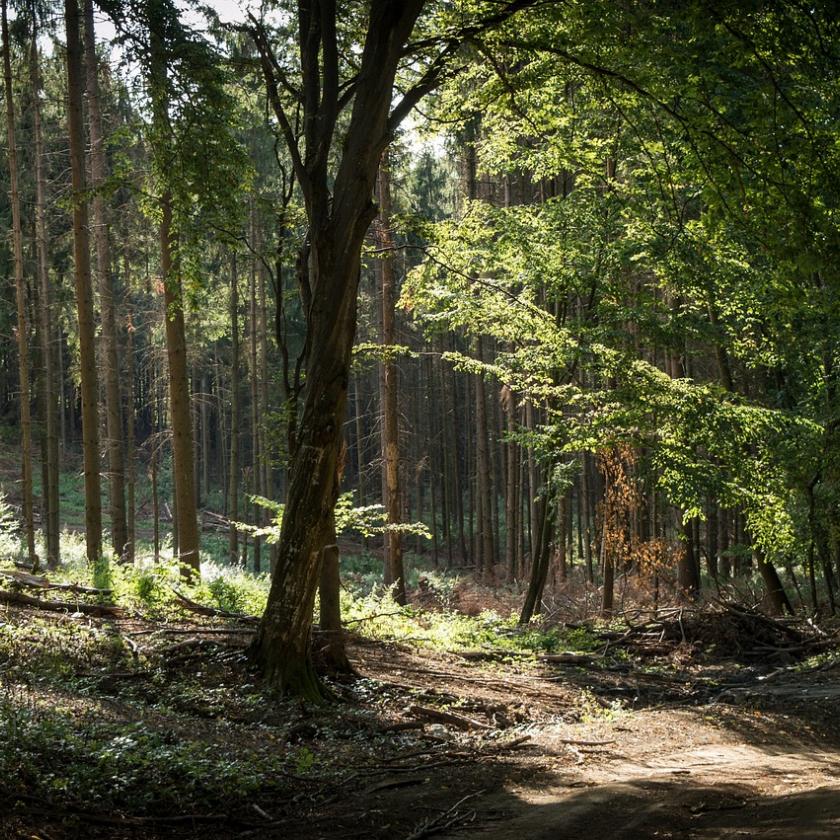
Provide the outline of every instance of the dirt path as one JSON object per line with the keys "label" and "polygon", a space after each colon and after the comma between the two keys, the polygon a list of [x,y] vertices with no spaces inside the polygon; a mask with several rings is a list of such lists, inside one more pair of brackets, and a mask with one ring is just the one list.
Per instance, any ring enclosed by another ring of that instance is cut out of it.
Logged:
{"label": "dirt path", "polygon": [[[458,768],[458,783],[447,799],[424,797],[419,790],[391,800],[394,811],[405,808],[439,821],[432,836],[453,840],[475,837],[485,840],[608,840],[612,838],[675,838],[699,840],[734,837],[809,840],[840,837],[840,731],[835,713],[840,681],[837,670],[802,672],[781,670],[776,673],[713,667],[666,673],[619,672],[504,665],[478,667],[445,655],[433,659],[421,651],[363,648],[356,650],[361,669],[384,682],[454,696],[474,716],[498,706],[516,730],[529,733],[530,742],[506,760],[495,777],[482,776],[472,767]],[[430,776],[430,788],[446,784],[446,772]],[[451,819],[451,829],[439,831],[440,825]],[[469,797],[461,804],[456,792]]]}
{"label": "dirt path", "polygon": [[[556,773],[538,785],[520,784],[475,801],[474,826],[441,837],[474,837],[489,840],[529,840],[633,838],[682,838],[696,840],[731,837],[813,840],[840,837],[840,750],[820,748],[792,733],[751,742],[756,733],[726,731],[704,719],[702,710],[643,712],[633,715],[632,731],[624,738],[616,731],[618,743],[568,769]],[[548,755],[553,750],[551,732],[543,731],[537,741]]]}

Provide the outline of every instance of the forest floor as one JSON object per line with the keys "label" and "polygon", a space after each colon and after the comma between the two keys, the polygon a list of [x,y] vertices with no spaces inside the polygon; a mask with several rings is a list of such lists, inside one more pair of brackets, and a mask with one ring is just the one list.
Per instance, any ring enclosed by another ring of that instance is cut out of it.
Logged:
{"label": "forest floor", "polygon": [[683,639],[613,656],[605,650],[536,657],[489,649],[447,652],[351,635],[350,653],[359,678],[331,684],[340,701],[321,708],[269,697],[249,670],[244,650],[252,629],[229,619],[188,617],[148,620],[136,614],[114,618],[0,606],[0,836],[36,838],[301,838],[484,838],[494,840],[529,838],[832,838],[840,835],[840,664],[832,641],[817,658],[748,664]]}

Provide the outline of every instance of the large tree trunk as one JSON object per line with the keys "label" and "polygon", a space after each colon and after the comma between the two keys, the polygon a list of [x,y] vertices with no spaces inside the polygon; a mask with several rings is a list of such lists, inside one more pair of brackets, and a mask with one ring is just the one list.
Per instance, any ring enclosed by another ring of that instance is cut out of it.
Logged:
{"label": "large tree trunk", "polygon": [[67,41],[66,57],[68,84],[68,126],[73,199],[73,233],[74,271],[79,338],[82,409],[82,423],[85,499],[85,531],[88,562],[95,563],[101,556],[101,519],[98,400],[98,379],[95,346],[95,328],[91,279],[85,168],[85,147],[82,102],[83,81],[78,2],[74,0],[65,0],[65,21]]}
{"label": "large tree trunk", "polygon": [[359,255],[367,218],[354,245],[338,256],[327,232],[313,242],[311,282],[321,292],[312,299],[311,336],[302,414],[297,433],[297,444],[292,459],[277,562],[265,612],[251,653],[268,679],[283,693],[297,694],[316,701],[325,699],[310,657],[310,640],[315,596],[320,577],[324,533],[334,505],[342,426],[345,413],[351,350],[355,329]]}
{"label": "large tree trunk", "polygon": [[354,672],[346,653],[344,634],[341,622],[340,589],[340,554],[335,529],[334,517],[331,517],[325,533],[319,587],[320,606],[319,627],[321,634],[319,649],[319,657],[328,670],[333,674],[353,674]]}
{"label": "large tree trunk", "polygon": [[[380,366],[380,391],[382,411],[381,434],[383,499],[389,525],[400,525],[402,518],[399,467],[399,422],[397,367],[387,348]],[[381,327],[380,340],[383,347],[390,348],[395,342],[395,282],[393,240],[390,229],[391,200],[389,163],[386,151],[379,169],[378,184],[380,211],[376,226],[377,245],[381,252],[379,262],[381,302]],[[401,533],[396,530],[387,530],[385,536],[384,584],[394,587],[394,597],[397,603],[406,604],[406,598]]]}
{"label": "large tree trunk", "polygon": [[2,42],[8,149],[13,236],[13,255],[16,293],[18,364],[20,393],[19,397],[22,470],[22,494],[24,522],[28,557],[32,568],[39,564],[35,549],[33,504],[32,439],[30,383],[29,335],[27,319],[26,283],[24,277],[23,242],[18,181],[18,171],[15,129],[15,116],[12,80],[7,4],[2,0]]}

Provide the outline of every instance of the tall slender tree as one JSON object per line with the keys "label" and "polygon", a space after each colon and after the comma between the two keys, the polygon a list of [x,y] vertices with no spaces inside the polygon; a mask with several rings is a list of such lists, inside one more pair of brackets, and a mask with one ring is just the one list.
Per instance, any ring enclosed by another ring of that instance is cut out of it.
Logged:
{"label": "tall slender tree", "polygon": [[95,328],[89,245],[85,163],[85,148],[82,100],[84,81],[82,66],[82,46],[80,36],[80,12],[77,0],[65,0],[66,56],[68,87],[68,127],[72,184],[74,277],[78,323],[82,409],[82,427],[85,493],[85,535],[88,561],[92,563],[97,562],[101,555],[101,534],[102,528],[100,486],[98,392],[98,379],[95,346]]}
{"label": "tall slender tree", "polygon": [[[191,415],[184,300],[181,267],[175,244],[176,235],[173,216],[173,194],[167,182],[167,173],[161,170],[160,220],[158,228],[161,270],[165,310],[165,337],[168,368],[169,411],[171,424],[178,556],[184,575],[189,576],[200,571],[200,541],[197,517],[192,419]],[[150,27],[150,79],[152,95],[153,134],[158,147],[159,165],[169,156],[166,145],[171,135],[169,110],[170,106],[167,63],[168,59],[165,39],[167,23],[172,18],[172,11],[163,0],[149,0],[147,7],[147,21]]]}
{"label": "tall slender tree", "polygon": [[41,351],[44,381],[44,429],[46,450],[42,455],[45,467],[45,484],[44,488],[46,519],[44,524],[48,568],[56,568],[60,562],[59,455],[59,430],[61,410],[56,384],[54,337],[56,333],[54,325],[53,298],[49,273],[49,247],[46,212],[47,197],[44,144],[41,107],[42,87],[38,39],[39,35],[37,11],[33,10],[32,21],[32,39],[30,55],[30,82],[32,93],[34,175],[35,179],[35,229],[38,284]]}
{"label": "tall slender tree", "polygon": [[12,223],[13,255],[17,312],[17,332],[22,473],[22,486],[23,508],[27,551],[30,564],[35,568],[38,564],[35,546],[33,498],[31,401],[30,386],[29,330],[27,315],[27,290],[24,276],[23,243],[16,140],[14,97],[11,58],[11,48],[7,15],[7,1],[2,1],[2,41],[4,84],[5,95]]}
{"label": "tall slender tree", "polygon": [[238,564],[238,533],[236,525],[239,515],[238,504],[240,469],[239,463],[240,409],[240,362],[238,273],[236,253],[232,251],[230,263],[230,331],[231,343],[230,402],[231,408],[230,431],[229,484],[228,516],[229,522],[229,556],[232,564]]}
{"label": "tall slender tree", "polygon": [[99,84],[99,65],[96,48],[93,0],[84,0],[84,34],[88,120],[90,139],[90,165],[94,240],[96,255],[95,269],[101,313],[102,352],[105,384],[105,405],[108,463],[108,478],[112,542],[117,556],[124,557],[128,541],[125,490],[125,461],[116,310],[110,248],[109,224],[105,191],[108,174]]}
{"label": "tall slender tree", "polygon": [[386,586],[393,586],[395,600],[400,604],[406,604],[405,577],[403,563],[402,535],[398,527],[402,520],[402,503],[400,481],[400,445],[399,438],[398,373],[393,351],[395,340],[395,297],[394,242],[391,230],[391,217],[392,209],[389,154],[386,149],[379,167],[378,190],[379,213],[376,222],[376,241],[379,252],[378,269],[380,281],[381,324],[380,339],[383,349],[383,356],[380,366],[381,437],[382,471],[382,496],[390,528],[385,533],[384,581]]}

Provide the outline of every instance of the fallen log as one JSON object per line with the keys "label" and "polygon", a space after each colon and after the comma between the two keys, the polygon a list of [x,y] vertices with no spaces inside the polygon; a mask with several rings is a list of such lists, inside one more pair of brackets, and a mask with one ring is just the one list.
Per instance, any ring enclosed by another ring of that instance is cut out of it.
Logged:
{"label": "fallen log", "polygon": [[546,654],[538,656],[538,660],[542,662],[560,664],[593,665],[595,657],[587,654],[580,654],[568,652],[553,654]]}
{"label": "fallen log", "polygon": [[96,588],[74,583],[55,583],[44,577],[21,571],[5,570],[0,570],[0,577],[10,580],[22,586],[46,590],[66,591],[78,594],[86,594],[107,596],[112,594],[112,590]]}
{"label": "fallen log", "polygon": [[172,587],[172,590],[182,607],[194,613],[210,617],[215,617],[226,618],[240,621],[250,624],[258,624],[260,619],[255,616],[220,609],[200,604],[190,599],[182,593]]}
{"label": "fallen log", "polygon": [[98,617],[122,617],[126,612],[120,606],[105,604],[89,604],[76,602],[40,599],[17,592],[0,590],[0,602],[55,612],[75,612]]}
{"label": "fallen log", "polygon": [[530,654],[517,651],[497,650],[473,650],[456,651],[455,654],[464,659],[471,661],[502,661],[506,659],[526,659],[530,658]]}

